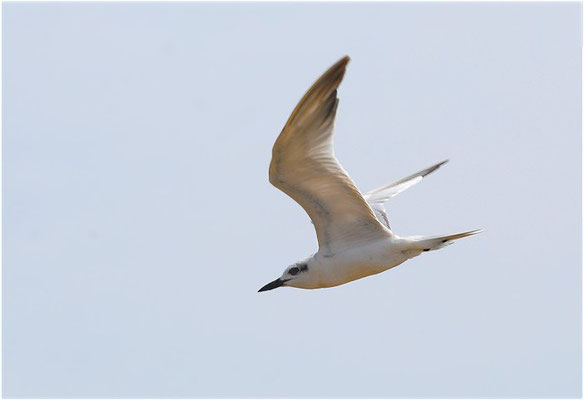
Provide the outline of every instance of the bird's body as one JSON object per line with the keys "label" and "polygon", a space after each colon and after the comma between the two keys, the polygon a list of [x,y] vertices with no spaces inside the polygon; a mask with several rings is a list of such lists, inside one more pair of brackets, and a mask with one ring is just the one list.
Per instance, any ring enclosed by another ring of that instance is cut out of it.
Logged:
{"label": "bird's body", "polygon": [[308,271],[315,271],[309,280],[293,279],[287,282],[287,286],[307,289],[324,288],[336,286],[371,275],[377,274],[400,264],[409,259],[408,255],[400,250],[407,248],[407,241],[400,238],[388,236],[388,237],[366,243],[360,246],[351,248],[329,255],[324,255],[318,252],[304,261],[308,267]]}
{"label": "bird's body", "polygon": [[309,215],[315,227],[320,248],[317,253],[288,267],[280,278],[262,287],[260,292],[282,286],[312,289],[336,286],[390,269],[423,252],[442,248],[457,239],[476,234],[478,230],[451,235],[431,237],[400,237],[391,230],[384,205],[385,201],[422,180],[425,176],[438,169],[445,161],[383,187],[361,194],[335,157],[332,142],[333,125],[338,103],[337,88],[343,77],[349,58],[345,56],[323,74],[299,102],[274,145],[269,172],[270,182],[300,204]]}

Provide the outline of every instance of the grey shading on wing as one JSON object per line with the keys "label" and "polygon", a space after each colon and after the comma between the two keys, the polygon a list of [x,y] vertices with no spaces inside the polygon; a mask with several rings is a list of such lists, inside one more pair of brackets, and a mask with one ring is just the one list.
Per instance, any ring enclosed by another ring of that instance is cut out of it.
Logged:
{"label": "grey shading on wing", "polygon": [[441,162],[423,170],[404,178],[392,183],[367,192],[364,197],[373,210],[378,220],[390,230],[390,226],[385,207],[385,202],[392,197],[411,187],[422,180],[426,176],[433,172],[449,161],[445,160]]}
{"label": "grey shading on wing", "polygon": [[308,214],[314,224],[320,249],[325,254],[330,254],[377,239],[391,235],[390,231],[385,228],[377,219],[374,212],[335,157],[333,146],[333,135],[334,121],[338,104],[337,89],[343,78],[349,57],[344,57],[335,64],[317,80],[300,101],[292,113],[274,145],[269,171],[270,182],[300,204]]}

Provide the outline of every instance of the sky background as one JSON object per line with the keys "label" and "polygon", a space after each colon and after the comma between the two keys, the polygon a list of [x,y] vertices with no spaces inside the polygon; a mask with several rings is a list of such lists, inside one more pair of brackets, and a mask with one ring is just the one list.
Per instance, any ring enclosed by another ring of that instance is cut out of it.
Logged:
{"label": "sky background", "polygon": [[[577,3],[373,4],[156,4],[3,3],[3,394],[7,397],[476,397],[573,397],[581,395],[581,5]],[[286,266],[318,250],[312,225],[303,209],[267,182],[271,147],[297,101],[320,74],[346,53],[353,57],[341,87],[335,139],[336,155],[363,192],[390,182],[447,158],[452,161],[422,182],[388,202],[388,215],[398,235],[436,235],[486,227],[486,232],[439,251],[421,255],[392,270],[335,288],[310,291],[287,288],[257,294],[259,287],[279,276]]]}

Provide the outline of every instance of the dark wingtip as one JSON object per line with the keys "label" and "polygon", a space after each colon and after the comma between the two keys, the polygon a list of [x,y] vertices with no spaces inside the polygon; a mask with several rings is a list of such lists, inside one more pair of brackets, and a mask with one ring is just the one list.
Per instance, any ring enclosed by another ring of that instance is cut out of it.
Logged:
{"label": "dark wingtip", "polygon": [[338,86],[345,72],[346,67],[350,60],[350,57],[346,55],[340,59],[327,70],[321,77],[321,79],[327,77],[334,81],[338,80],[337,84],[334,86]]}
{"label": "dark wingtip", "polygon": [[346,67],[347,65],[350,61],[351,60],[349,56],[347,55],[346,55],[340,59],[335,65],[336,66],[343,70],[343,74]]}
{"label": "dark wingtip", "polygon": [[322,78],[327,77],[333,81],[336,81],[335,88],[339,84],[342,79],[346,69],[346,67],[350,60],[349,56],[346,55],[340,59],[327,70],[321,77]]}
{"label": "dark wingtip", "polygon": [[335,109],[335,99],[338,97],[336,91],[342,80],[346,71],[346,66],[350,60],[349,56],[345,55],[323,73],[304,95],[290,116],[283,129],[283,133],[300,118],[315,118],[321,115],[322,107],[323,104],[329,107],[323,115],[324,120],[331,115],[330,111]]}
{"label": "dark wingtip", "polygon": [[443,165],[449,162],[449,159],[446,159],[441,162],[438,163],[431,167],[430,167],[421,174],[422,177],[424,177],[430,174],[438,169]]}

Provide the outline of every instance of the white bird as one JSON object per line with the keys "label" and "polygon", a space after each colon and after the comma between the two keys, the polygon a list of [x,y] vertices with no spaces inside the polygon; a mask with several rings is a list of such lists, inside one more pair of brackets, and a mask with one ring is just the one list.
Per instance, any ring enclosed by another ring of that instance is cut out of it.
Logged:
{"label": "white bird", "polygon": [[319,246],[318,252],[288,267],[280,277],[261,288],[260,292],[286,286],[307,289],[323,288],[336,286],[390,269],[423,252],[440,249],[458,239],[476,234],[483,230],[476,230],[445,236],[423,237],[400,237],[391,230],[384,205],[385,201],[422,180],[427,175],[439,168],[445,161],[391,184],[379,188],[362,195],[335,157],[333,146],[333,126],[338,103],[337,89],[343,78],[349,57],[345,56],[324,73],[312,86],[300,101],[292,113],[274,145],[269,170],[269,181],[300,204],[308,214],[314,224]]}

